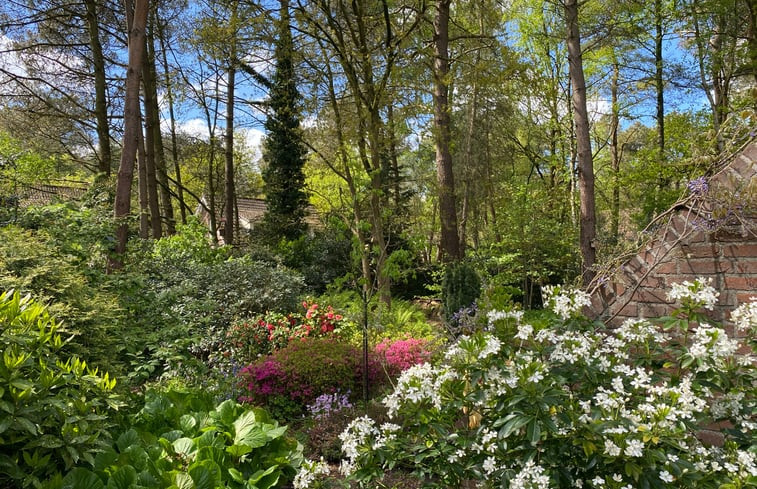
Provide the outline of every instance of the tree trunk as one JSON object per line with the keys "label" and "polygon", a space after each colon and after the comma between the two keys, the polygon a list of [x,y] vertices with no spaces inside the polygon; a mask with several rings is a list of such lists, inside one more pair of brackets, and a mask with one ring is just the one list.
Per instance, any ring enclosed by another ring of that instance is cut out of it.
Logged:
{"label": "tree trunk", "polygon": [[134,0],[133,9],[131,0],[125,0],[125,5],[128,21],[128,64],[126,78],[126,88],[124,110],[124,134],[123,145],[117,180],[114,207],[114,216],[117,222],[115,255],[110,262],[110,269],[117,269],[122,267],[122,261],[128,238],[128,224],[126,220],[130,214],[131,191],[135,161],[138,143],[138,133],[141,129],[141,122],[139,116],[139,92],[144,46],[145,30],[149,5],[149,0]]}
{"label": "tree trunk", "polygon": [[230,66],[227,73],[227,81],[228,85],[227,89],[226,110],[225,148],[225,197],[224,214],[225,218],[224,233],[224,243],[231,246],[234,242],[234,235],[235,221],[234,216],[235,200],[234,167],[234,93],[235,77],[236,71],[234,67]]}
{"label": "tree trunk", "polygon": [[578,170],[578,181],[580,196],[580,234],[579,241],[582,258],[582,283],[587,286],[592,280],[594,275],[593,267],[596,261],[595,239],[596,229],[594,175],[588,115],[586,101],[586,85],[583,71],[577,0],[564,0],[564,5],[566,18],[569,71],[573,90],[572,99],[576,137],[576,151]]}
{"label": "tree trunk", "polygon": [[160,212],[160,206],[158,194],[155,157],[156,158],[155,126],[160,123],[153,118],[157,111],[157,91],[151,75],[149,63],[149,49],[147,44],[148,36],[145,35],[145,50],[143,58],[143,68],[142,75],[144,94],[144,104],[145,134],[144,138],[145,156],[145,164],[148,204],[150,212],[150,218],[151,236],[156,239],[162,238],[162,222]]}
{"label": "tree trunk", "polygon": [[138,155],[137,159],[138,165],[138,186],[139,216],[139,236],[143,239],[148,239],[150,235],[150,221],[149,200],[147,186],[147,174],[145,162],[145,145],[144,138],[140,130],[139,135]]}
{"label": "tree trunk", "polygon": [[144,75],[145,85],[150,87],[152,100],[156,102],[150,105],[151,112],[149,116],[153,123],[152,127],[154,150],[154,162],[159,195],[163,218],[165,219],[166,231],[169,236],[175,234],[175,221],[166,167],[165,151],[160,123],[160,111],[158,106],[157,85],[157,75],[154,42],[155,43],[154,29],[157,22],[157,6],[153,11],[153,26],[147,30],[147,44],[146,57],[148,61],[147,70]]}
{"label": "tree trunk", "polygon": [[[236,70],[235,61],[237,55],[235,43],[233,37],[230,41],[230,63],[227,73],[226,116],[225,143],[225,197],[224,214],[225,218],[224,235],[224,242],[228,245],[234,245],[235,214],[234,210],[236,201],[234,177],[234,127],[235,81]],[[233,1],[230,23],[236,29],[238,3]]]}
{"label": "tree trunk", "polygon": [[448,35],[450,8],[450,0],[439,0],[433,24],[434,28],[434,68],[433,72],[434,86],[433,90],[434,112],[434,140],[436,148],[436,159],[441,227],[440,244],[441,257],[444,262],[461,260],[460,243],[458,231],[454,178],[452,164],[452,159],[449,147],[450,141],[450,114],[448,85],[449,67],[448,47],[449,39]]}
{"label": "tree trunk", "polygon": [[96,128],[98,139],[98,170],[101,177],[110,177],[112,155],[110,141],[110,132],[107,105],[107,86],[104,55],[100,39],[97,5],[96,0],[85,0],[87,25],[88,29],[90,47],[92,55],[95,95],[95,106]]}

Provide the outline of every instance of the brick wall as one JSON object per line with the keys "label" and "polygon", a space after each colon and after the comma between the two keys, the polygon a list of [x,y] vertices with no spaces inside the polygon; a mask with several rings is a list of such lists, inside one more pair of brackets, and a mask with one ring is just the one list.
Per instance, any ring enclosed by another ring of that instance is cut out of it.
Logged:
{"label": "brick wall", "polygon": [[723,322],[734,307],[757,294],[757,215],[738,206],[748,199],[753,199],[757,193],[757,141],[753,141],[735,156],[724,164],[719,171],[702,182],[698,192],[694,192],[658,218],[648,240],[637,253],[610,273],[604,273],[590,291],[592,295],[591,315],[615,325],[630,317],[657,317],[671,313],[672,305],[665,296],[671,284],[701,277],[711,277],[713,286],[721,292],[719,306],[711,313],[712,319]]}

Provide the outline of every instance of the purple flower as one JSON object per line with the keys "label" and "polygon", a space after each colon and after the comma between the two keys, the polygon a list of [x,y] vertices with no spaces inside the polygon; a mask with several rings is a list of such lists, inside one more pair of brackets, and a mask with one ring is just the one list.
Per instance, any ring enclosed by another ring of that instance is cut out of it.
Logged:
{"label": "purple flower", "polygon": [[703,195],[707,193],[709,189],[709,185],[707,181],[706,177],[702,176],[688,182],[687,186],[690,193],[694,195]]}

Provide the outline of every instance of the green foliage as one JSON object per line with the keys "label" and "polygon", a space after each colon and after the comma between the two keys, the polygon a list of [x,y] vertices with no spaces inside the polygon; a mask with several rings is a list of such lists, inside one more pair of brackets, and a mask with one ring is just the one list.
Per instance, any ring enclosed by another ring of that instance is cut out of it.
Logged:
{"label": "green foliage", "polygon": [[308,288],[313,293],[323,293],[329,285],[350,271],[351,261],[351,241],[345,230],[335,226],[331,226],[326,230],[315,230],[294,240],[281,240],[272,250],[284,265],[301,273]]}
{"label": "green foliage", "polygon": [[58,325],[43,306],[27,297],[23,298],[16,292],[5,292],[0,297],[0,335],[3,360],[0,364],[0,483],[5,487],[31,487],[60,471],[67,470],[82,462],[94,463],[95,456],[109,443],[112,423],[108,416],[121,405],[112,391],[116,383],[107,373],[102,375],[78,357],[67,357],[60,352],[64,345]]}
{"label": "green foliage", "polygon": [[136,416],[132,428],[123,433],[110,448],[97,456],[92,470],[79,468],[69,472],[63,480],[53,481],[46,489],[118,488],[185,489],[268,489],[285,487],[293,478],[302,460],[302,447],[294,440],[286,436],[287,426],[279,426],[264,410],[242,406],[228,399],[214,407],[202,393],[187,391],[170,391],[162,393],[151,391],[147,394],[144,407]]}
{"label": "green foliage", "polygon": [[[66,345],[67,349],[80,355],[86,355],[90,362],[118,373],[123,367],[123,354],[126,346],[139,336],[138,332],[132,332],[124,321],[124,312],[114,279],[104,274],[109,244],[110,220],[102,208],[75,208],[68,205],[59,204],[42,207],[29,208],[19,216],[18,224],[0,227],[0,289],[14,289],[23,294],[30,294],[49,305],[51,315],[66,324],[68,331],[76,337]],[[114,335],[114,328],[120,333]]]}
{"label": "green foliage", "polygon": [[448,265],[445,272],[442,284],[442,298],[445,317],[450,320],[455,313],[464,308],[471,306],[479,296],[481,291],[481,283],[477,272],[469,263],[461,262],[456,262]]}
{"label": "green foliage", "polygon": [[298,104],[300,100],[294,68],[292,37],[289,22],[289,12],[282,10],[277,26],[278,36],[275,52],[276,68],[272,78],[269,106],[271,111],[265,123],[267,134],[264,144],[264,158],[268,166],[263,170],[263,180],[265,181],[266,207],[263,224],[264,232],[275,241],[279,239],[295,240],[305,233],[307,226],[304,220],[308,203],[304,185],[305,179],[303,168],[305,161],[306,149],[300,127]]}

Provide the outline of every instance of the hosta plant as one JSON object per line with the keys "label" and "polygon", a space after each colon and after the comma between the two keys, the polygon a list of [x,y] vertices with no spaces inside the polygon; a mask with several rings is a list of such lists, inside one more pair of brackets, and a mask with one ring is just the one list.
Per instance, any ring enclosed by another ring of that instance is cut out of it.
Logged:
{"label": "hosta plant", "polygon": [[63,478],[51,481],[47,489],[219,489],[224,488],[247,489],[266,489],[286,487],[293,479],[302,461],[302,447],[297,441],[285,435],[287,427],[278,425],[265,411],[242,406],[230,399],[208,410],[202,408],[203,403],[191,398],[195,393],[170,392],[161,394],[149,393],[145,407],[137,416],[134,426],[119,437],[113,446],[96,457],[93,468],[77,468]]}
{"label": "hosta plant", "polygon": [[[380,424],[367,417],[356,418],[341,435],[345,457],[341,471],[368,487],[384,471],[400,468],[418,474],[430,488],[470,487],[471,481],[485,488],[599,488],[606,489],[673,488],[738,489],[757,486],[755,414],[757,407],[754,351],[738,339],[752,336],[757,328],[757,306],[745,303],[732,314],[734,336],[706,319],[701,310],[711,308],[718,295],[705,279],[673,286],[668,299],[680,306],[668,317],[657,320],[630,320],[613,330],[579,317],[585,297],[567,290],[553,293],[549,301],[557,310],[548,326],[538,327],[524,323],[520,314],[490,313],[493,328],[501,337],[485,332],[462,337],[446,352],[445,361],[437,365],[421,364],[402,373],[393,392],[384,399],[392,422]],[[720,430],[720,443],[703,443],[702,429],[717,426]]]}
{"label": "hosta plant", "polygon": [[113,390],[116,381],[106,374],[102,375],[79,358],[65,355],[62,351],[65,343],[60,334],[58,325],[41,304],[13,292],[0,293],[0,486],[10,488],[35,486],[48,477],[84,462],[93,463],[97,453],[103,450],[110,441],[109,429],[112,425],[109,415],[120,406]]}

